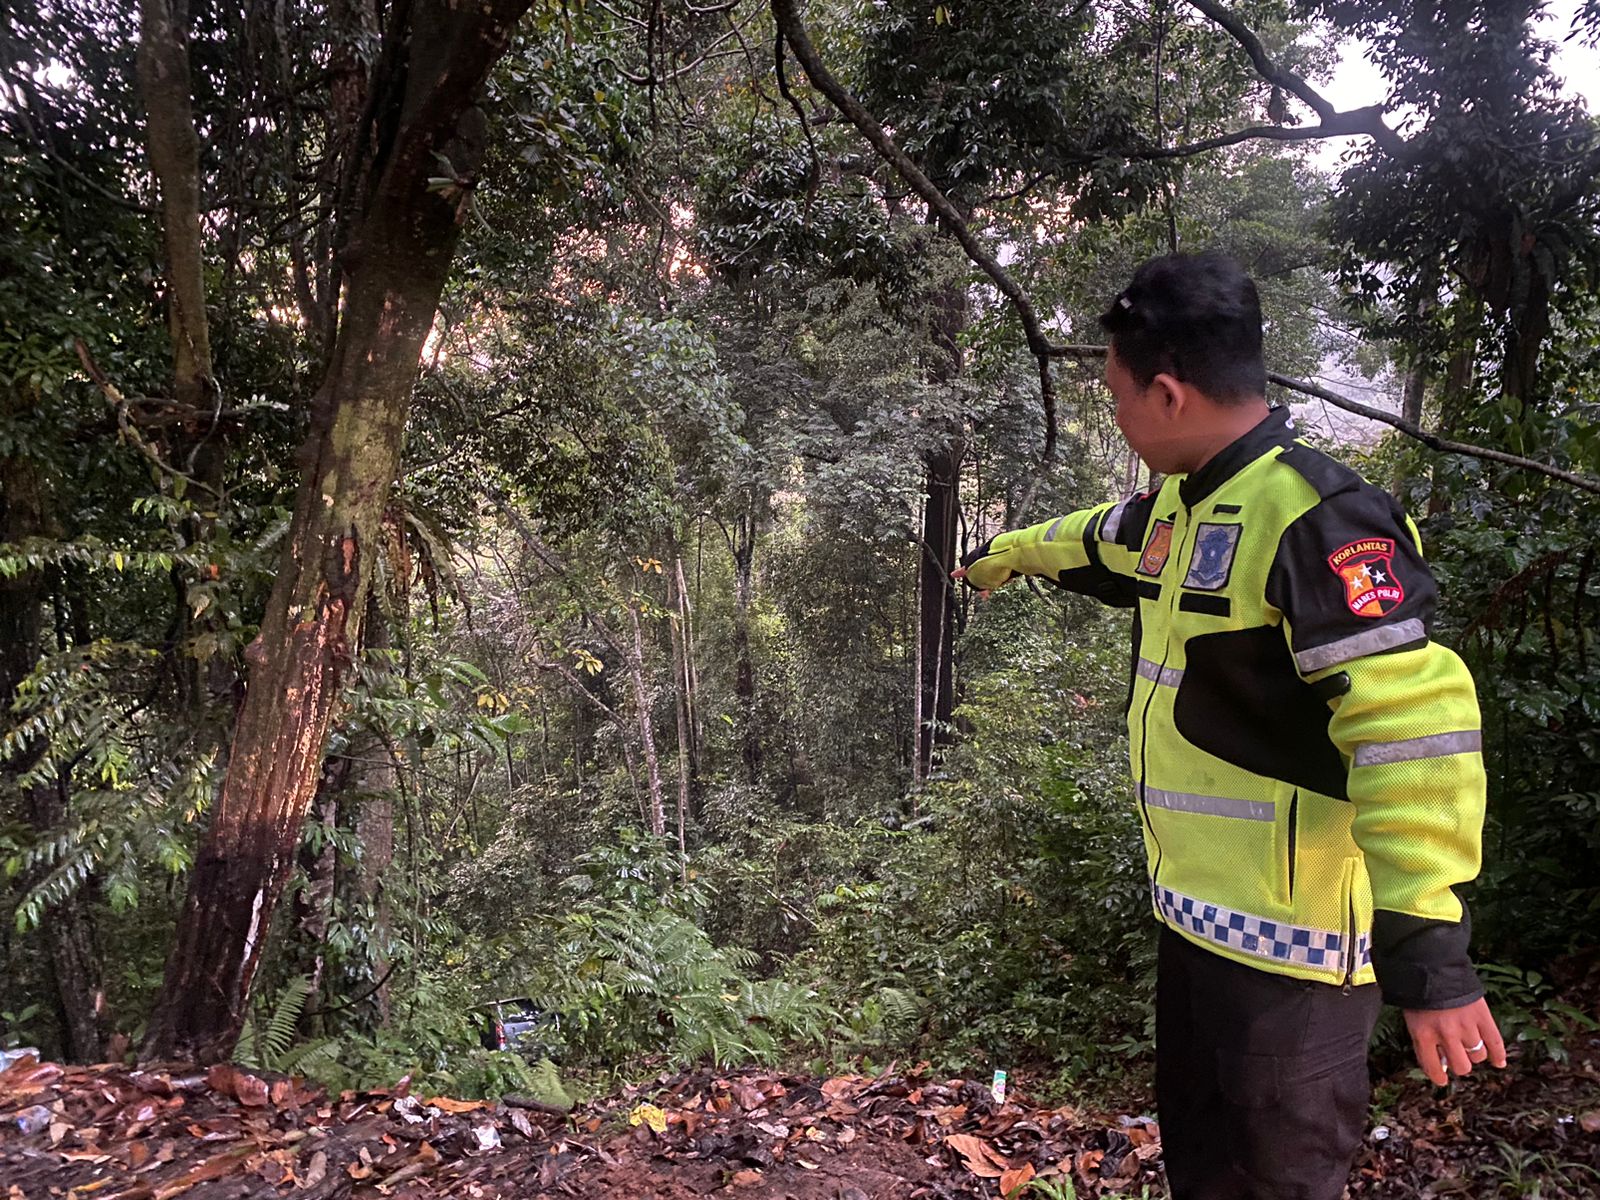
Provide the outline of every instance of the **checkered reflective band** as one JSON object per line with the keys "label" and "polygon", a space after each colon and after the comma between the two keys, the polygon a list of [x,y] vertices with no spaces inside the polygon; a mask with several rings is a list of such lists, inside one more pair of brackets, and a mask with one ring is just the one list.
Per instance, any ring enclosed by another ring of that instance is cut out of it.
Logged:
{"label": "checkered reflective band", "polygon": [[[1232,949],[1267,959],[1321,968],[1342,974],[1346,971],[1345,935],[1340,932],[1297,926],[1208,903],[1152,883],[1154,902],[1163,919],[1174,927],[1194,933]],[[1362,932],[1356,942],[1356,970],[1371,962],[1370,933]]]}

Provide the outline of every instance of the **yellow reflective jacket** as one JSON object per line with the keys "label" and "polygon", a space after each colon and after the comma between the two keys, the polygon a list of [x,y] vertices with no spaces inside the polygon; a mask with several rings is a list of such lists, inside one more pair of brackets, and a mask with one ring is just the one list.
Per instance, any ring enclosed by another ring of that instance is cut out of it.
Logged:
{"label": "yellow reflective jacket", "polygon": [[1295,437],[1286,411],[1279,409],[1192,474],[1168,478],[1157,490],[999,535],[967,558],[969,584],[990,589],[1016,574],[1036,575],[1135,612],[1128,709],[1131,770],[1144,833],[1154,915],[1181,935],[1223,956],[1280,974],[1332,983],[1380,982],[1387,999],[1410,1009],[1466,1004],[1483,993],[1467,956],[1468,915],[1452,888],[1478,874],[1485,793],[1479,714],[1472,677],[1455,653],[1429,639],[1437,594],[1414,527],[1388,494]]}

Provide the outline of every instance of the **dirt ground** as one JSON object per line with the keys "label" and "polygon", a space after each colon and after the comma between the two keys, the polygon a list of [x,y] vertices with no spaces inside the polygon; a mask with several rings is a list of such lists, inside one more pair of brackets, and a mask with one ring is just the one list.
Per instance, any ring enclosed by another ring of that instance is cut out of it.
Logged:
{"label": "dirt ground", "polygon": [[[816,1079],[781,1073],[692,1071],[651,1081],[562,1114],[515,1096],[496,1103],[413,1096],[403,1083],[392,1090],[331,1096],[302,1082],[221,1065],[204,1072],[179,1065],[66,1067],[24,1059],[0,1075],[0,1195],[7,1200],[240,1200],[251,1197],[519,1200],[561,1196],[672,1200],[725,1194],[732,1200],[958,1200],[981,1197],[1164,1196],[1159,1127],[1145,1114],[1039,1107],[1017,1089],[1000,1105],[986,1083],[908,1073]],[[1403,1077],[1388,1082],[1350,1186],[1352,1199],[1517,1196],[1557,1200],[1600,1198],[1600,1035],[1575,1038],[1566,1063],[1518,1064],[1505,1074],[1459,1082],[1446,1092]]]}

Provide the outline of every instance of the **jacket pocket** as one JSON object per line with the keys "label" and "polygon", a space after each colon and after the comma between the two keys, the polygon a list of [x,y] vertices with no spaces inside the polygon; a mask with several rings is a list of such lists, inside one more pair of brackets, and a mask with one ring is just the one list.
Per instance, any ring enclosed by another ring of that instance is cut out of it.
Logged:
{"label": "jacket pocket", "polygon": [[1370,931],[1373,909],[1371,889],[1363,858],[1358,855],[1344,859],[1341,889],[1341,903],[1344,964],[1343,978],[1347,987],[1364,965],[1362,950],[1367,949],[1366,959],[1370,960]]}

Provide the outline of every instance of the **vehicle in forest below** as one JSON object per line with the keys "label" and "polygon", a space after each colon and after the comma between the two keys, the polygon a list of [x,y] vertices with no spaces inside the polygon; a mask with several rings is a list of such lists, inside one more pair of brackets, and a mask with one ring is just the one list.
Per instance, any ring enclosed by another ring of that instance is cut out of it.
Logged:
{"label": "vehicle in forest below", "polygon": [[530,1061],[549,1058],[553,1061],[558,1057],[561,1043],[561,1022],[559,1014],[541,1008],[526,996],[488,1002],[476,1008],[485,1015],[481,1033],[482,1044],[488,1049],[511,1051]]}

